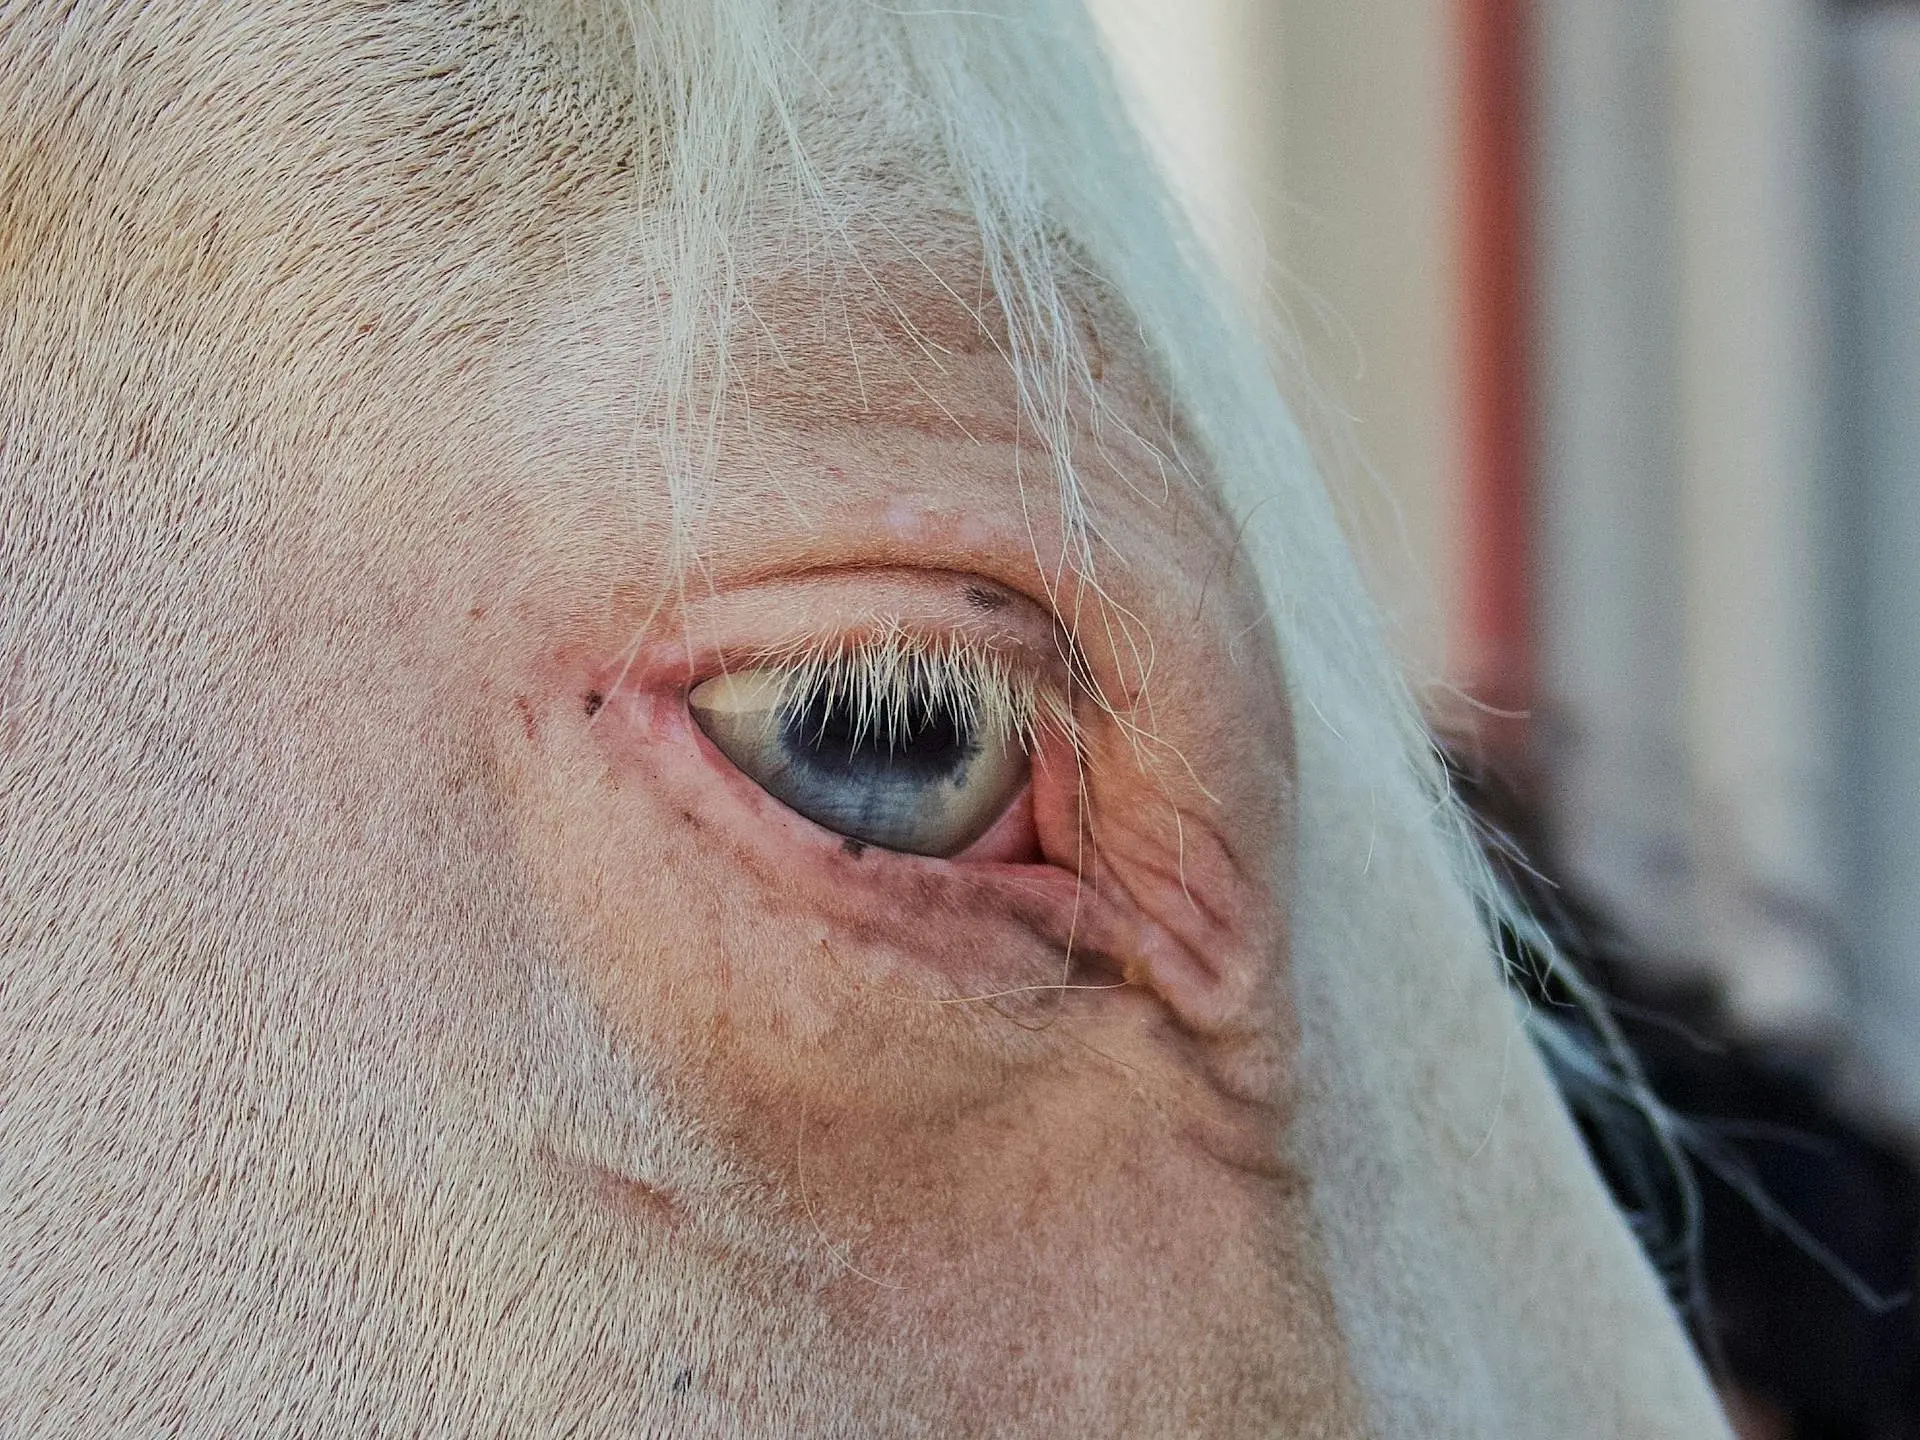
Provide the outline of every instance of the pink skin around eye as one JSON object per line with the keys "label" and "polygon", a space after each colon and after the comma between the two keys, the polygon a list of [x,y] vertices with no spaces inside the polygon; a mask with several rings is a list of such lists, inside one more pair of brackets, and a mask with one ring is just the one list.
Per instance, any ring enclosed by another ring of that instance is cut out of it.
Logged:
{"label": "pink skin around eye", "polygon": [[[839,835],[790,810],[738,769],[691,718],[686,697],[699,681],[753,656],[789,651],[815,632],[792,627],[857,623],[884,628],[903,624],[1029,657],[1020,663],[1052,672],[1065,643],[1035,603],[981,576],[945,571],[919,572],[888,567],[811,575],[744,586],[696,605],[678,628],[687,643],[644,648],[595,681],[594,690],[607,698],[597,729],[625,729],[615,751],[645,750],[673,774],[684,765],[687,792],[724,811],[746,845],[789,861],[782,868],[787,884],[804,885],[816,873],[828,889],[852,879],[872,886],[874,871],[902,867],[920,883],[971,891],[1014,884],[1029,906],[1038,903],[1055,917],[1044,928],[1061,937],[1088,934],[1080,881],[1080,774],[1071,742],[1044,722],[1031,743],[1028,779],[988,830],[963,851],[945,859],[904,855]],[[1064,693],[1065,678],[1051,674],[1044,684]]]}
{"label": "pink skin around eye", "polygon": [[[1185,836],[1191,862],[1130,883],[1099,867],[1100,850],[1084,821],[1086,771],[1066,737],[1042,733],[1027,784],[991,829],[962,854],[942,860],[853,842],[792,811],[740,771],[695,724],[688,707],[689,652],[675,646],[625,659],[617,668],[592,673],[579,688],[606,697],[591,720],[592,741],[610,766],[699,829],[707,866],[743,873],[769,893],[762,905],[788,908],[832,929],[889,938],[889,959],[869,981],[897,989],[905,982],[940,1002],[972,995],[1014,994],[1044,997],[1060,983],[1105,993],[1099,1003],[1126,1008],[1169,1006],[1199,1032],[1236,1033],[1244,1001],[1216,968],[1240,941],[1225,916],[1197,900],[1212,889],[1197,830]],[[1210,1126],[1209,1149],[1240,1150],[1233,1129]],[[1229,1090],[1260,1091],[1266,1081],[1222,1080]],[[771,612],[783,613],[796,602],[777,586]],[[748,605],[740,633],[751,634],[761,607]],[[1126,837],[1110,831],[1109,850],[1117,854]],[[870,578],[851,582],[878,593],[883,584]]]}
{"label": "pink skin around eye", "polygon": [[[693,720],[684,702],[686,688],[670,665],[656,685],[645,667],[630,667],[606,688],[593,720],[598,741],[617,764],[638,768],[648,786],[657,787],[728,832],[739,855],[750,855],[789,890],[814,893],[829,910],[897,904],[895,886],[906,883],[950,906],[1015,912],[1050,945],[1077,945],[1084,963],[1110,968],[1103,951],[1110,944],[1120,949],[1125,928],[1096,914],[1078,872],[1078,796],[1071,749],[1058,740],[1039,747],[1028,780],[992,827],[962,853],[946,859],[904,854],[840,836],[787,808],[739,770]],[[1031,977],[1003,974],[967,976],[960,982],[989,988]]]}

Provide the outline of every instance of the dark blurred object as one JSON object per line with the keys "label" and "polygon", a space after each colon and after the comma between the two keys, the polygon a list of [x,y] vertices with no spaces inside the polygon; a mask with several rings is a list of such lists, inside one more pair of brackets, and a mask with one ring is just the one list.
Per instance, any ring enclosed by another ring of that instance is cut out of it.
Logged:
{"label": "dark blurred object", "polygon": [[[1514,893],[1603,1002],[1653,1092],[1675,1116],[1692,1183],[1677,1172],[1669,1142],[1615,1082],[1568,1055],[1546,1054],[1600,1170],[1670,1287],[1723,1391],[1755,1429],[1808,1440],[1920,1440],[1920,1319],[1909,1295],[1920,1267],[1920,1176],[1900,1151],[1851,1122],[1830,1102],[1829,1057],[1733,1040],[1710,991],[1665,982],[1576,890],[1557,882],[1537,810],[1520,789],[1448,757],[1455,785],[1480,822],[1486,851]],[[1596,1020],[1544,963],[1537,946],[1502,926],[1503,949],[1514,984],[1589,1049],[1606,1049],[1608,1021]]]}

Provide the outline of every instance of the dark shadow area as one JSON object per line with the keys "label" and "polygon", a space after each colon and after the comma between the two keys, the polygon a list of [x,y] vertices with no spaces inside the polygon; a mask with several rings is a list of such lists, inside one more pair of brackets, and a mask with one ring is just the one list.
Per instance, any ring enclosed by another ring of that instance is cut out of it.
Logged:
{"label": "dark shadow area", "polygon": [[[1456,787],[1482,824],[1486,850],[1513,891],[1606,1008],[1597,1018],[1545,964],[1538,944],[1502,926],[1503,946],[1513,984],[1581,1046],[1546,1056],[1599,1169],[1688,1320],[1697,1344],[1747,1434],[1810,1440],[1920,1440],[1920,1308],[1909,1298],[1920,1262],[1920,1172],[1890,1137],[1872,1134],[1835,1104],[1833,1056],[1735,1039],[1711,990],[1661,981],[1663,969],[1635,951],[1592,903],[1558,878],[1537,810],[1523,789],[1449,760]],[[1583,1058],[1609,1049],[1609,1028],[1627,1045],[1645,1082],[1676,1120],[1665,1133],[1635,1102],[1628,1076]]]}

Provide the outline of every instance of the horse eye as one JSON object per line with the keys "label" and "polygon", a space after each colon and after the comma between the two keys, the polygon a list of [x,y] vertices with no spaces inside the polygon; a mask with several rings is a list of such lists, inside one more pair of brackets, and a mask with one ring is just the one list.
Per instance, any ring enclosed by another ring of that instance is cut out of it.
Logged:
{"label": "horse eye", "polygon": [[757,669],[707,680],[691,692],[688,705],[697,724],[739,770],[783,804],[825,828],[855,840],[898,851],[941,858],[959,853],[992,827],[1028,778],[1028,760],[1015,735],[991,733],[941,697],[909,694],[888,713],[862,714],[852,693],[830,689],[796,700],[777,669]]}

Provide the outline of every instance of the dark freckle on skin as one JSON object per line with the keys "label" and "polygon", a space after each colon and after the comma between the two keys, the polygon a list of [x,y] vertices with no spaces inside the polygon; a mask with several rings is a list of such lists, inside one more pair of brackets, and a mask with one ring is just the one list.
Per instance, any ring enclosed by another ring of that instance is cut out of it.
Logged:
{"label": "dark freckle on skin", "polygon": [[850,837],[843,839],[841,848],[848,857],[858,858],[863,855],[866,847],[864,843]]}
{"label": "dark freckle on skin", "polygon": [[584,713],[590,718],[596,715],[604,704],[604,697],[599,691],[588,692],[584,699]]}
{"label": "dark freckle on skin", "polygon": [[1007,603],[1007,598],[998,592],[981,585],[969,585],[965,591],[966,600],[975,608],[983,612],[992,613],[1004,609]]}
{"label": "dark freckle on skin", "polygon": [[468,611],[468,619],[475,621],[485,618],[487,612],[485,606],[475,606]]}
{"label": "dark freckle on skin", "polygon": [[529,742],[537,741],[537,726],[531,705],[526,696],[520,696],[515,699],[514,704],[521,717],[524,731]]}
{"label": "dark freckle on skin", "polygon": [[682,810],[682,818],[685,823],[697,830],[701,828],[699,820],[691,810]]}

